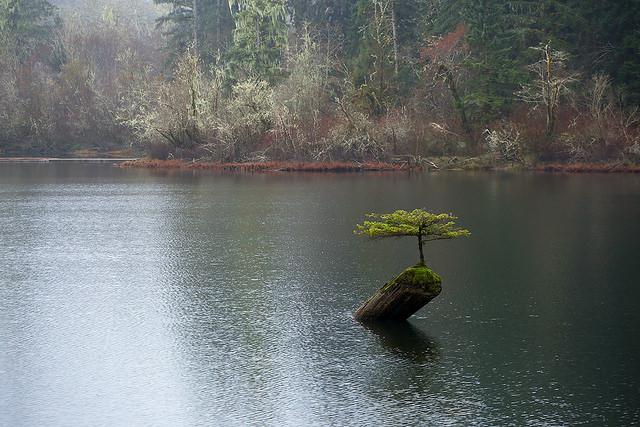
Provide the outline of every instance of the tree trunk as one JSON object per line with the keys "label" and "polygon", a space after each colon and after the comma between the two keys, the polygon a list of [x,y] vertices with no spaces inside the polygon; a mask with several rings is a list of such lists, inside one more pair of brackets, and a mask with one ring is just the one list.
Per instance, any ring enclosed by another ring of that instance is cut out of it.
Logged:
{"label": "tree trunk", "polygon": [[323,84],[323,89],[325,89],[329,81],[330,69],[331,69],[330,65],[331,43],[331,37],[330,24],[327,18],[326,27],[326,35],[327,39],[326,42],[326,46],[325,71],[325,78]]}
{"label": "tree trunk", "polygon": [[356,311],[355,318],[360,321],[375,321],[388,320],[403,321],[407,319],[440,294],[442,289],[440,277],[424,265],[417,265],[406,270],[379,290]]}
{"label": "tree trunk", "polygon": [[198,29],[199,17],[198,4],[198,0],[192,0],[193,27],[193,45],[195,54],[197,55],[199,54],[198,37]]}
{"label": "tree trunk", "polygon": [[260,22],[260,18],[256,17],[255,23],[256,39],[256,48],[260,50],[261,44]]}
{"label": "tree trunk", "polygon": [[445,82],[451,93],[454,100],[454,105],[459,114],[463,130],[469,139],[469,143],[475,146],[476,144],[472,129],[467,116],[465,104],[459,93],[453,74],[450,69],[443,64],[439,64],[439,69],[442,74],[443,73]]}
{"label": "tree trunk", "polygon": [[546,76],[547,95],[546,97],[547,123],[546,134],[547,138],[552,138],[555,128],[555,106],[557,101],[555,98],[555,92],[553,86],[553,63],[549,45],[545,46]]}
{"label": "tree trunk", "polygon": [[217,56],[217,60],[219,60],[221,53],[222,44],[221,35],[221,29],[222,17],[221,19],[222,11],[222,7],[221,0],[217,0],[216,19],[216,42]]}
{"label": "tree trunk", "polygon": [[397,78],[399,71],[399,62],[398,47],[397,30],[397,26],[395,6],[395,0],[391,4],[391,14],[392,32],[392,36],[394,55],[394,73]]}
{"label": "tree trunk", "polygon": [[420,264],[424,265],[425,263],[423,251],[423,247],[422,234],[419,234],[418,237],[418,244],[420,256]]}

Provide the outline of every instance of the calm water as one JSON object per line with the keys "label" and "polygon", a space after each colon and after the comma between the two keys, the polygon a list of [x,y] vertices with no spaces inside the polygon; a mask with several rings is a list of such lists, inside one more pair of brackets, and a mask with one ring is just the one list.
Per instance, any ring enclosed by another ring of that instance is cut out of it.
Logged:
{"label": "calm water", "polygon": [[[640,423],[640,177],[476,174],[455,173],[417,176],[393,175],[248,175],[172,174],[116,169],[104,164],[0,164],[0,426],[106,426],[311,425],[627,425]],[[474,233],[472,239],[433,243],[427,250],[428,263],[444,277],[443,294],[403,327],[363,327],[352,319],[352,311],[383,282],[417,259],[413,240],[370,242],[350,233],[365,212],[424,206],[433,211],[454,211]]]}

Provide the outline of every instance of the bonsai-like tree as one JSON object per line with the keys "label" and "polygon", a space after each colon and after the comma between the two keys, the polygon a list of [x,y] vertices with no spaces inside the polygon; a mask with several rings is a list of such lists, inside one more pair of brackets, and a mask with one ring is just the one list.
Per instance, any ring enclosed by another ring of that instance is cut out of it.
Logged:
{"label": "bonsai-like tree", "polygon": [[434,214],[421,209],[416,209],[410,212],[401,209],[389,214],[366,214],[371,220],[367,220],[362,224],[358,224],[355,233],[361,235],[365,235],[375,239],[393,237],[417,237],[420,256],[420,264],[424,264],[423,243],[438,240],[447,240],[459,237],[465,237],[471,234],[467,229],[456,227],[455,223],[456,217],[450,214]]}

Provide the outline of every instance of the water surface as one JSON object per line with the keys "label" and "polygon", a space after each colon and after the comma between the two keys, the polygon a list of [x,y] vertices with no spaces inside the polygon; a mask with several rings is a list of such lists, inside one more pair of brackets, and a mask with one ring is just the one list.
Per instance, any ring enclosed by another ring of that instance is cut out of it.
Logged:
{"label": "water surface", "polygon": [[[639,262],[640,256],[640,176],[445,173],[428,175],[296,174],[268,175],[225,175],[124,170],[97,164],[0,164],[0,425],[22,426],[384,425],[615,425],[640,423]],[[380,285],[418,258],[413,240],[370,242],[350,232],[365,212],[417,207],[456,213],[473,233],[472,238],[451,242],[435,242],[426,248],[427,261],[444,279],[442,295],[403,327],[364,327],[352,319],[352,311]]]}

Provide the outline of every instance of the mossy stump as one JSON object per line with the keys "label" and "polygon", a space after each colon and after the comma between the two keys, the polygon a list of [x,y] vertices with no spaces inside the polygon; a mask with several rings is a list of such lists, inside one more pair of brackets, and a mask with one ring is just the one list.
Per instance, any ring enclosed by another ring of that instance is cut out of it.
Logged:
{"label": "mossy stump", "polygon": [[407,269],[393,280],[386,284],[358,309],[355,314],[355,318],[360,321],[392,320],[403,321],[407,319],[441,293],[441,278],[422,263]]}

